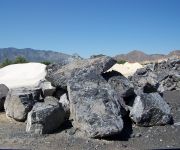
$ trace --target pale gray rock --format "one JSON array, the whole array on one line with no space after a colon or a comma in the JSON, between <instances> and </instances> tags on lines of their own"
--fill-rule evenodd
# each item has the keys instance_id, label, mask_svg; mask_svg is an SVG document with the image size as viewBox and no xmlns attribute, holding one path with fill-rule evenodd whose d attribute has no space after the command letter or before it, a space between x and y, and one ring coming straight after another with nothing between
<instances>
[{"instance_id":1,"label":"pale gray rock","mask_svg":"<svg viewBox=\"0 0 180 150\"><path fill-rule=\"evenodd\" d=\"M158 93L145 93L138 96L137 96L134 102L133 106L130 110L130 117L137 125L142 126L151 126L160 125L164 125L172 123L172 117L170 113L170 107Z\"/></svg>"},{"instance_id":2,"label":"pale gray rock","mask_svg":"<svg viewBox=\"0 0 180 150\"><path fill-rule=\"evenodd\" d=\"M2 84L0 84L0 111L4 110L4 105L5 99L9 90L9 89L6 85Z\"/></svg>"},{"instance_id":3,"label":"pale gray rock","mask_svg":"<svg viewBox=\"0 0 180 150\"><path fill-rule=\"evenodd\" d=\"M56 88L52 86L50 82L46 81L41 81L38 86L39 87L41 88L43 93L43 97L52 96L53 96L54 92L55 94Z\"/></svg>"},{"instance_id":4,"label":"pale gray rock","mask_svg":"<svg viewBox=\"0 0 180 150\"><path fill-rule=\"evenodd\" d=\"M26 132L31 133L40 134L44 134L51 133L56 130L61 126L64 121L65 117L65 113L62 107L59 103L57 99L53 97L49 97L49 96L44 99L44 102L37 102L34 106L32 110L28 113L27 124L26 128Z\"/></svg>"},{"instance_id":5,"label":"pale gray rock","mask_svg":"<svg viewBox=\"0 0 180 150\"><path fill-rule=\"evenodd\" d=\"M123 122L121 114L122 107L120 103L119 98L117 94L114 90L101 75L97 74L95 69L89 68L83 68L85 69L81 69L78 73L77 71L75 75L68 83L68 91L70 103L70 118L74 120L73 121L72 123L74 128L78 129L87 136L95 138L104 137L116 134L120 132L123 128Z\"/></svg>"},{"instance_id":6,"label":"pale gray rock","mask_svg":"<svg viewBox=\"0 0 180 150\"><path fill-rule=\"evenodd\" d=\"M8 92L4 105L5 111L7 116L12 118L18 121L25 121L27 117L28 112L31 110L35 102L40 100L41 98L41 89L37 88L18 88L16 89L12 89Z\"/></svg>"}]
</instances>

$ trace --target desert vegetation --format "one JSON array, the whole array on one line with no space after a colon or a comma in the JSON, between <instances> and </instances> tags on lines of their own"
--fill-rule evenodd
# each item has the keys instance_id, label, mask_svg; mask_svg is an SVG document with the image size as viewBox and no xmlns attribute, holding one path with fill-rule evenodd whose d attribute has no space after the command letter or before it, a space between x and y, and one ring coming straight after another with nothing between
<instances>
[{"instance_id":1,"label":"desert vegetation","mask_svg":"<svg viewBox=\"0 0 180 150\"><path fill-rule=\"evenodd\" d=\"M2 68L9 65L13 64L26 63L28 62L25 58L21 56L17 56L15 60L14 61L7 58L0 64L0 68Z\"/></svg>"},{"instance_id":2,"label":"desert vegetation","mask_svg":"<svg viewBox=\"0 0 180 150\"><path fill-rule=\"evenodd\" d=\"M26 58L21 56L17 56L14 61L7 58L0 64L0 68L2 68L9 65L13 64L17 64L28 63L29 62ZM41 63L47 65L51 64L53 62L47 61L43 61L39 63Z\"/></svg>"}]
</instances>

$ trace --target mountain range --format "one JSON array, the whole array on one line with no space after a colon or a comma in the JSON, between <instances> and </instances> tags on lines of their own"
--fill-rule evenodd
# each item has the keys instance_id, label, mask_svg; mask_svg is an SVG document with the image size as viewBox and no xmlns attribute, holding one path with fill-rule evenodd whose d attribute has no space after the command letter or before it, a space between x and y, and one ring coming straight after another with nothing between
<instances>
[{"instance_id":1,"label":"mountain range","mask_svg":"<svg viewBox=\"0 0 180 150\"><path fill-rule=\"evenodd\" d=\"M162 60L170 58L180 57L180 50L176 50L172 51L168 54L167 55L163 54L147 54L141 51L135 50L130 52L126 54L115 55L117 56L113 57L118 61L124 60L130 62L150 62L155 61Z\"/></svg>"},{"instance_id":2,"label":"mountain range","mask_svg":"<svg viewBox=\"0 0 180 150\"><path fill-rule=\"evenodd\" d=\"M60 52L51 51L43 50L36 50L29 48L22 49L12 48L0 48L0 63L4 61L5 59L14 60L17 56L21 56L27 59L28 61L33 62L40 62L44 61L57 62L61 63L65 61L74 59L75 58L81 58L78 54L72 55L65 54ZM130 62L139 62L156 61L173 57L180 57L180 50L171 51L170 53L166 55L164 54L147 54L141 51L135 50L125 54L120 54L113 57L118 61L124 60Z\"/></svg>"},{"instance_id":3,"label":"mountain range","mask_svg":"<svg viewBox=\"0 0 180 150\"><path fill-rule=\"evenodd\" d=\"M6 59L13 60L18 56L22 56L22 57L26 58L26 60L33 62L40 62L44 61L55 62L62 62L68 59L70 59L74 57L71 55L66 54L59 52L50 51L42 50L36 50L29 48L22 49L12 48L0 48L0 62L2 62Z\"/></svg>"}]
</instances>

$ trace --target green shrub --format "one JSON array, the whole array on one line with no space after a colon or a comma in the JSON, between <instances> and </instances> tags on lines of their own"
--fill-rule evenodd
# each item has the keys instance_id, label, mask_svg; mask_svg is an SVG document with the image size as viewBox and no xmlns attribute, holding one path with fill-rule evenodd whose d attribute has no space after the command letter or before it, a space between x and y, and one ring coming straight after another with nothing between
<instances>
[{"instance_id":1,"label":"green shrub","mask_svg":"<svg viewBox=\"0 0 180 150\"><path fill-rule=\"evenodd\" d=\"M11 64L13 64L13 62L7 58L1 63L0 67L1 65L1 68L7 66Z\"/></svg>"},{"instance_id":2,"label":"green shrub","mask_svg":"<svg viewBox=\"0 0 180 150\"><path fill-rule=\"evenodd\" d=\"M16 57L16 58L14 62L14 64L25 63L29 62L24 58L25 57L20 56Z\"/></svg>"},{"instance_id":3,"label":"green shrub","mask_svg":"<svg viewBox=\"0 0 180 150\"><path fill-rule=\"evenodd\" d=\"M13 61L12 61L7 58L0 64L0 68L13 64L25 63L29 62L24 58L25 57L20 56L16 57L17 58Z\"/></svg>"},{"instance_id":4,"label":"green shrub","mask_svg":"<svg viewBox=\"0 0 180 150\"><path fill-rule=\"evenodd\" d=\"M126 60L118 60L117 63L119 64L123 64L127 62Z\"/></svg>"},{"instance_id":5,"label":"green shrub","mask_svg":"<svg viewBox=\"0 0 180 150\"><path fill-rule=\"evenodd\" d=\"M41 63L46 65L50 65L52 63L49 61L42 61Z\"/></svg>"}]
</instances>

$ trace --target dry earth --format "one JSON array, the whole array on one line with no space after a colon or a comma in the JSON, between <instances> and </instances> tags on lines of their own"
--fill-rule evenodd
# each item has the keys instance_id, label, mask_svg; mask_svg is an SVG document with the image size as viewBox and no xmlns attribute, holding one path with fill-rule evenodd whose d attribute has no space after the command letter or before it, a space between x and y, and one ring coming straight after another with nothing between
<instances>
[{"instance_id":1,"label":"dry earth","mask_svg":"<svg viewBox=\"0 0 180 150\"><path fill-rule=\"evenodd\" d=\"M174 125L161 126L155 127L146 127L129 126L123 131L121 135L117 135L113 137L109 138L105 140L89 139L77 136L77 132L74 134L73 128L67 129L62 131L57 131L56 133L47 135L40 136L27 134L25 131L25 123L20 123L6 118L5 113L0 113L0 149L6 148L11 149L40 149L47 150L51 149L74 150L92 150L96 149L105 150L119 150L123 149L127 150L138 149L176 149L180 148L180 91L174 91L172 92L166 92L164 95L165 100L172 106L172 113L174 117Z\"/></svg>"}]
</instances>

